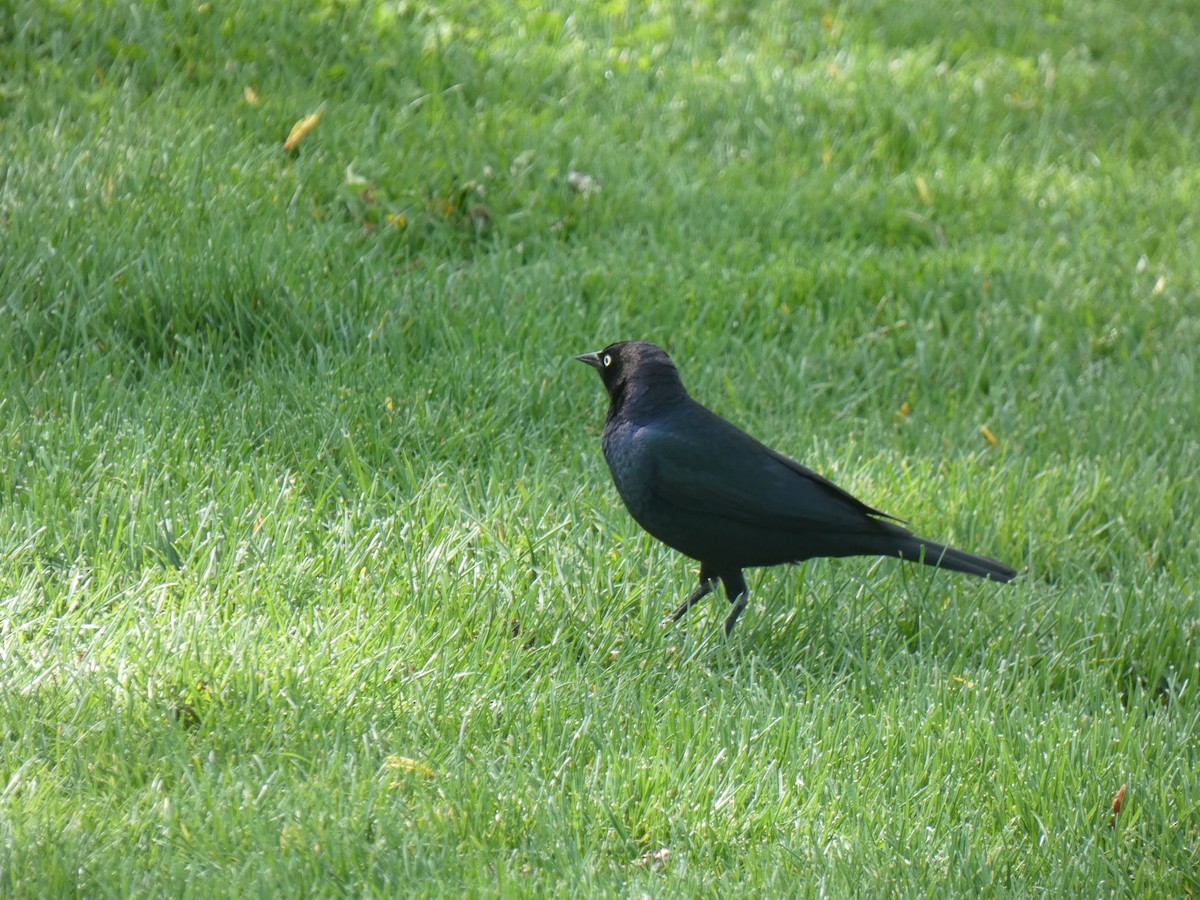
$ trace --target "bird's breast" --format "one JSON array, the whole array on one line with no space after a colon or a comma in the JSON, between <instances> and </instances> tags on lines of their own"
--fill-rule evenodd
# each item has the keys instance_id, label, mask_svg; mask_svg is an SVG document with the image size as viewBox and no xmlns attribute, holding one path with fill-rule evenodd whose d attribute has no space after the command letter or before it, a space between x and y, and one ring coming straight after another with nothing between
<instances>
[{"instance_id":1,"label":"bird's breast","mask_svg":"<svg viewBox=\"0 0 1200 900\"><path fill-rule=\"evenodd\" d=\"M602 448L616 487L624 503L634 517L640 520L648 505L654 485L654 471L653 460L642 442L638 440L638 428L625 424L606 432L602 442Z\"/></svg>"},{"instance_id":2,"label":"bird's breast","mask_svg":"<svg viewBox=\"0 0 1200 900\"><path fill-rule=\"evenodd\" d=\"M616 488L630 514L650 534L668 545L689 555L696 556L692 533L694 529L694 516L673 508L662 500L659 482L660 474L651 432L632 423L624 423L605 432L602 445Z\"/></svg>"}]
</instances>

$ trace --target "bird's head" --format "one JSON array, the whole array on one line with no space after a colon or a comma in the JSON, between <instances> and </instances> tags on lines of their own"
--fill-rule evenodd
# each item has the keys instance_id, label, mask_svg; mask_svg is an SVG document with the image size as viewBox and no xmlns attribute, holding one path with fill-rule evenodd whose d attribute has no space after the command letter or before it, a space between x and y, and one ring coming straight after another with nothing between
<instances>
[{"instance_id":1,"label":"bird's head","mask_svg":"<svg viewBox=\"0 0 1200 900\"><path fill-rule=\"evenodd\" d=\"M641 341L628 341L611 344L603 350L574 357L579 361L591 366L597 370L612 403L610 414L627 401L644 397L649 400L657 396L669 400L686 393L675 365L665 351L652 343Z\"/></svg>"}]
</instances>

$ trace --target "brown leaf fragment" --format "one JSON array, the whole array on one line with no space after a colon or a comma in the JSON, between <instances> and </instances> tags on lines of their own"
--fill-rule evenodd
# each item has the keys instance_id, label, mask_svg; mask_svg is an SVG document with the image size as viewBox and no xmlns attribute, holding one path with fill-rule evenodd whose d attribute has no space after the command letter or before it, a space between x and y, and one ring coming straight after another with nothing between
<instances>
[{"instance_id":1,"label":"brown leaf fragment","mask_svg":"<svg viewBox=\"0 0 1200 900\"><path fill-rule=\"evenodd\" d=\"M1127 794L1127 784L1122 784L1112 801L1111 807L1112 809L1112 815L1109 822L1110 827L1115 827L1117 818L1124 808Z\"/></svg>"}]
</instances>

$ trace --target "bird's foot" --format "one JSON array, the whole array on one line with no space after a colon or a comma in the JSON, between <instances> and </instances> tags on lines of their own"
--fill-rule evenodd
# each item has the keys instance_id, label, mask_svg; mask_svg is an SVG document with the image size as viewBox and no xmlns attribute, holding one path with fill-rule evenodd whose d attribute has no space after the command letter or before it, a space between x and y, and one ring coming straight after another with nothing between
<instances>
[{"instance_id":1,"label":"bird's foot","mask_svg":"<svg viewBox=\"0 0 1200 900\"><path fill-rule=\"evenodd\" d=\"M730 635L739 617L748 604L748 595L744 593L737 596L733 603L733 607L725 622L724 629L727 637Z\"/></svg>"},{"instance_id":2,"label":"bird's foot","mask_svg":"<svg viewBox=\"0 0 1200 900\"><path fill-rule=\"evenodd\" d=\"M704 576L706 575L702 572L700 583L697 587L671 615L671 622L677 622L694 605L701 599L709 594L713 589L715 580Z\"/></svg>"}]
</instances>

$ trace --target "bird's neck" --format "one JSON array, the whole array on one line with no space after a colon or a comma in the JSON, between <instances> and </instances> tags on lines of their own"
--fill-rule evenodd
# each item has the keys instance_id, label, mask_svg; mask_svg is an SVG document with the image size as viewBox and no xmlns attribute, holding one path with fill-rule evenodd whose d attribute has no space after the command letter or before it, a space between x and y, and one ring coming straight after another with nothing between
<instances>
[{"instance_id":1,"label":"bird's neck","mask_svg":"<svg viewBox=\"0 0 1200 900\"><path fill-rule=\"evenodd\" d=\"M688 399L689 396L677 377L673 379L641 379L633 383L626 382L617 386L612 395L607 420L621 419L631 421L638 421L652 418Z\"/></svg>"}]
</instances>

